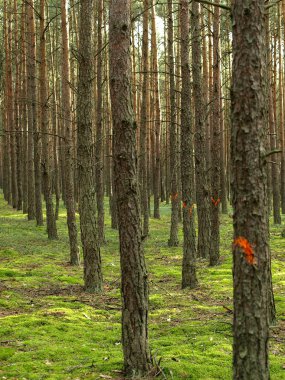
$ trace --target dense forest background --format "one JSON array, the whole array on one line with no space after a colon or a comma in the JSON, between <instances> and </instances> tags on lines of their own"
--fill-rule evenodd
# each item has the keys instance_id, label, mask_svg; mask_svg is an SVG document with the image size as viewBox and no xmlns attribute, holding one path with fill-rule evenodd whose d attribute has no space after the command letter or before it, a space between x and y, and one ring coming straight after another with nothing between
<instances>
[{"instance_id":1,"label":"dense forest background","mask_svg":"<svg viewBox=\"0 0 285 380\"><path fill-rule=\"evenodd\" d=\"M284 358L284 276L285 152L284 126L285 102L284 84L285 66L285 1L200 1L58 0L1 0L0 5L2 27L0 31L1 134L0 157L1 216L0 241L1 310L4 324L0 353L3 378L49 378L54 379L131 377L138 378L159 376L178 379L214 379L231 377L231 345L233 337L233 375L235 379L269 379L269 337L272 356L272 379L284 377ZM46 330L58 351L49 348L49 336L39 338ZM63 355L64 347L74 345L79 352L76 360L70 346ZM93 342L88 331L99 337ZM97 357L90 358L93 345ZM63 339L59 330L67 331Z\"/></svg>"}]
</instances>

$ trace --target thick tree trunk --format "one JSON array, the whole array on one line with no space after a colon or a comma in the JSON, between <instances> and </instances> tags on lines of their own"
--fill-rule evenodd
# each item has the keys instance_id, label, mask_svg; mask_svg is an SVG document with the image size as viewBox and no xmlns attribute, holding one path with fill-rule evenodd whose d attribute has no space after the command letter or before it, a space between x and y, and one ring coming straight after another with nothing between
<instances>
[{"instance_id":1,"label":"thick tree trunk","mask_svg":"<svg viewBox=\"0 0 285 380\"><path fill-rule=\"evenodd\" d=\"M270 260L266 179L265 141L266 127L265 82L266 65L265 28L265 7L264 0L258 2L251 0L247 2L233 1L233 76L232 103L232 169L233 175L232 182L234 217L234 235L235 239L233 247L234 307L234 379L259 380L269 380L268 350L269 326L268 322L270 275Z\"/></svg>"},{"instance_id":2,"label":"thick tree trunk","mask_svg":"<svg viewBox=\"0 0 285 380\"><path fill-rule=\"evenodd\" d=\"M101 260L98 236L97 234L96 207L96 197L94 171L94 155L92 133L92 95L93 91L92 84L92 79L94 75L92 57L92 38L93 0L80 0L79 51L79 75L78 88L77 111L78 145L77 149L78 167L79 191L79 201L80 223L84 262L84 278L85 290L89 292L97 292L102 290L102 277Z\"/></svg>"},{"instance_id":3,"label":"thick tree trunk","mask_svg":"<svg viewBox=\"0 0 285 380\"><path fill-rule=\"evenodd\" d=\"M131 67L130 44L131 29L130 20L130 0L110 0L110 41L109 45L110 63L110 83L114 136L114 148L113 146L115 187L117 201L120 244L123 307L122 312L122 336L125 372L129 376L141 378L148 373L150 366L150 360L148 344L148 291L147 274L141 239L140 214L136 164L136 125L131 104Z\"/></svg>"},{"instance_id":4,"label":"thick tree trunk","mask_svg":"<svg viewBox=\"0 0 285 380\"><path fill-rule=\"evenodd\" d=\"M183 244L182 284L182 288L188 287L193 288L197 286L196 267L195 227L194 220L193 182L191 184L192 174L194 170L193 161L189 159L189 155L191 156L193 151L192 126L190 110L191 110L190 77L189 48L189 9L188 0L180 0L180 7L181 42L181 69L182 79L181 102L181 171L182 191L183 213L183 235L184 239Z\"/></svg>"}]
</instances>

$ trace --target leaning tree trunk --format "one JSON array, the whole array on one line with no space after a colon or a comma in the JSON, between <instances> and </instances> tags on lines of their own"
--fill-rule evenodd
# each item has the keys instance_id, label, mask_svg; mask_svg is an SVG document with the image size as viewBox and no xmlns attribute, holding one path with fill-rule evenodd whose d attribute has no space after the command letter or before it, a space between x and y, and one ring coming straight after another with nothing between
<instances>
[{"instance_id":1,"label":"leaning tree trunk","mask_svg":"<svg viewBox=\"0 0 285 380\"><path fill-rule=\"evenodd\" d=\"M114 136L114 144L113 148L115 185L116 198L118 210L118 218L120 242L121 268L122 279L121 287L123 300L122 315L122 339L124 355L124 367L127 375L140 378L147 374L150 367L150 357L148 345L148 291L147 274L141 239L140 213L136 163L136 126L131 103L131 62L130 43L131 31L130 0L111 0L110 5L109 45L110 63L110 86Z\"/></svg>"},{"instance_id":2,"label":"leaning tree trunk","mask_svg":"<svg viewBox=\"0 0 285 380\"><path fill-rule=\"evenodd\" d=\"M92 34L93 0L81 0L79 36L79 75L78 88L77 111L78 144L77 148L78 168L79 190L79 205L81 236L83 250L84 264L84 278L85 290L92 292L97 292L102 290L102 279L101 260L98 236L97 234L96 207L96 198L94 168L94 156L92 133L92 97L93 89L92 84L93 72L92 49Z\"/></svg>"},{"instance_id":3,"label":"leaning tree trunk","mask_svg":"<svg viewBox=\"0 0 285 380\"><path fill-rule=\"evenodd\" d=\"M67 10L67 0L61 0L62 39L62 108L63 121L65 129L65 158L64 162L65 166L64 168L65 174L65 197L67 213L67 222L69 235L70 251L70 261L72 265L79 265L79 252L77 240L77 230L75 212L75 207L73 177L72 139L72 126L71 103L70 80L69 51L68 23Z\"/></svg>"},{"instance_id":4,"label":"leaning tree trunk","mask_svg":"<svg viewBox=\"0 0 285 380\"><path fill-rule=\"evenodd\" d=\"M266 64L265 25L265 0L257 1L250 0L246 2L233 1L233 67L232 108L232 176L234 237L233 254L234 266L233 270L234 286L234 350L233 355L234 379L261 380L269 380L268 350L269 328L268 313L270 302L269 291L270 283L270 257L268 223L266 164L265 151L266 124L265 81Z\"/></svg>"}]
</instances>

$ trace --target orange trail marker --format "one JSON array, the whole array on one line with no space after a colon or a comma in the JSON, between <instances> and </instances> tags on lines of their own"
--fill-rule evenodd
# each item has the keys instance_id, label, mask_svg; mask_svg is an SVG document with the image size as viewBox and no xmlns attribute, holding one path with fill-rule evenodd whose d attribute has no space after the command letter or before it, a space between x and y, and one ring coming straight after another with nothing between
<instances>
[{"instance_id":1,"label":"orange trail marker","mask_svg":"<svg viewBox=\"0 0 285 380\"><path fill-rule=\"evenodd\" d=\"M242 250L245 256L245 258L248 264L252 265L256 264L256 260L254 256L254 251L252 246L249 242L248 240L243 237L239 237L234 240L234 245L240 247Z\"/></svg>"},{"instance_id":2,"label":"orange trail marker","mask_svg":"<svg viewBox=\"0 0 285 380\"><path fill-rule=\"evenodd\" d=\"M211 200L214 206L217 207L219 204L221 200L219 197L216 201L212 196L211 199Z\"/></svg>"}]
</instances>

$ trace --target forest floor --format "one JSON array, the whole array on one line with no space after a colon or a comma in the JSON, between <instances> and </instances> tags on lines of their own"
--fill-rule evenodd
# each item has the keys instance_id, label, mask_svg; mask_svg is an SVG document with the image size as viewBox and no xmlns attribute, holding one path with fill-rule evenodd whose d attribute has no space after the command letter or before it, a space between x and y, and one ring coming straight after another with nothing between
<instances>
[{"instance_id":1,"label":"forest floor","mask_svg":"<svg viewBox=\"0 0 285 380\"><path fill-rule=\"evenodd\" d=\"M103 295L91 295L83 292L82 267L76 268L68 264L68 242L65 213L62 207L58 224L60 240L48 241L44 227L35 227L35 221L27 221L25 215L8 207L0 194L0 379L52 379L56 380L79 379L121 379L122 357L120 334L120 277L118 240L117 231L110 229L110 219L106 211L106 234L107 244L101 249L105 284ZM232 347L232 268L231 250L232 238L232 219L228 214L221 217L221 265L210 269L206 260L198 260L199 287L194 290L180 290L181 274L182 246L169 249L167 245L170 221L170 209L168 205L161 204L161 220L150 219L151 235L144 246L149 273L150 293L149 336L153 359L163 370L161 379L191 380L231 379ZM285 378L285 239L281 237L281 226L271 225L271 238L273 279L278 320L277 325L271 328L270 351L271 380L281 380ZM182 230L179 237L182 243Z\"/></svg>"}]
</instances>

